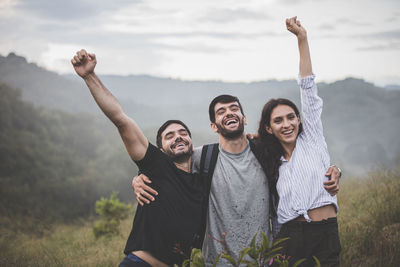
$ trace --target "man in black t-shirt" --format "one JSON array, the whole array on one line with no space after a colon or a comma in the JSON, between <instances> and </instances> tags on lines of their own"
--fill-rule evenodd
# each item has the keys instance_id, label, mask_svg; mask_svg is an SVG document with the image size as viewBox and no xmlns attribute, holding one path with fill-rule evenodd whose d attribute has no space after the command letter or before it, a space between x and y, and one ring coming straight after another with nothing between
<instances>
[{"instance_id":1,"label":"man in black t-shirt","mask_svg":"<svg viewBox=\"0 0 400 267\"><path fill-rule=\"evenodd\" d=\"M138 166L140 171L153 179L153 186L158 192L162 192L156 203L144 206L138 206L131 232L124 251L127 256L120 264L121 267L130 266L169 266L175 264L181 264L184 258L189 256L192 247L201 247L200 240L202 226L204 222L203 213L204 180L197 174L190 174L191 160L193 149L190 131L183 122L176 120L169 120L161 126L157 134L157 147L149 143L141 130L134 121L125 114L116 98L108 91L94 72L96 64L96 58L94 54L90 54L83 49L75 55L71 61L77 74L83 78L87 85L97 104L104 113L117 127L128 153Z\"/></svg>"}]
</instances>

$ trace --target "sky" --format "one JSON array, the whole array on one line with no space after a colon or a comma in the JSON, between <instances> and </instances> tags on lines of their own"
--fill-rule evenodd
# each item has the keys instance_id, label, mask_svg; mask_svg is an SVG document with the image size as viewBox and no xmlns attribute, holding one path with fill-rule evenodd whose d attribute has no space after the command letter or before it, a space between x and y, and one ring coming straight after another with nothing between
<instances>
[{"instance_id":1,"label":"sky","mask_svg":"<svg viewBox=\"0 0 400 267\"><path fill-rule=\"evenodd\" d=\"M96 72L100 74L136 75L140 74L189 80L215 80L233 82L248 82L275 79L294 79L298 72L298 53L296 37L286 30L285 19L297 15L303 26L307 29L314 71L320 81L330 82L350 77L361 78L379 85L400 84L400 1L395 0L198 0L5 0L0 0L0 54L5 56L12 51L47 69L61 73L73 73L70 60L77 51L83 48L96 54L98 62Z\"/></svg>"}]
</instances>

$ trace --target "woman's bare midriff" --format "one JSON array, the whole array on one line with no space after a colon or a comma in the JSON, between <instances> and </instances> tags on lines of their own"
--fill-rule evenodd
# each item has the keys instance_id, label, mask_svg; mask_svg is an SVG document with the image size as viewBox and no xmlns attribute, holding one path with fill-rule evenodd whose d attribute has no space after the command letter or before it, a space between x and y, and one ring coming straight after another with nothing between
<instances>
[{"instance_id":1,"label":"woman's bare midriff","mask_svg":"<svg viewBox=\"0 0 400 267\"><path fill-rule=\"evenodd\" d=\"M321 207L316 208L308 211L308 215L312 221L320 221L325 220L329 218L333 218L337 216L335 206L331 204L332 205L328 205ZM302 215L295 220L304 221L305 221L305 219Z\"/></svg>"},{"instance_id":2,"label":"woman's bare midriff","mask_svg":"<svg viewBox=\"0 0 400 267\"><path fill-rule=\"evenodd\" d=\"M168 267L168 265L160 261L150 254L149 252L145 251L133 251L132 253L141 259L146 262L153 267Z\"/></svg>"}]
</instances>

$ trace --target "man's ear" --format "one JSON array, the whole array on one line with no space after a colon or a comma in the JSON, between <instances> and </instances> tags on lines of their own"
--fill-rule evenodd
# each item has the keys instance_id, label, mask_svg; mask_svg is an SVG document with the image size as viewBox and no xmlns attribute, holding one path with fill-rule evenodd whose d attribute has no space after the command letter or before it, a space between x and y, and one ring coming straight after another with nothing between
<instances>
[{"instance_id":1,"label":"man's ear","mask_svg":"<svg viewBox=\"0 0 400 267\"><path fill-rule=\"evenodd\" d=\"M212 123L211 121L210 126L212 131L216 133L218 133L218 128L215 123Z\"/></svg>"},{"instance_id":2,"label":"man's ear","mask_svg":"<svg viewBox=\"0 0 400 267\"><path fill-rule=\"evenodd\" d=\"M244 114L243 119L243 124L246 125L247 125L247 118Z\"/></svg>"},{"instance_id":3,"label":"man's ear","mask_svg":"<svg viewBox=\"0 0 400 267\"><path fill-rule=\"evenodd\" d=\"M161 146L160 150L164 153L165 153L167 152L163 149L162 144L162 139L161 142Z\"/></svg>"}]
</instances>

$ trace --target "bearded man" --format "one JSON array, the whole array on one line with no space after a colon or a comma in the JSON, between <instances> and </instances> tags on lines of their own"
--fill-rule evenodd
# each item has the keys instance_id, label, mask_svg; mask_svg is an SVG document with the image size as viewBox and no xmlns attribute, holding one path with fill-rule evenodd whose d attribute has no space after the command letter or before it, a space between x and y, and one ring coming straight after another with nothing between
<instances>
[{"instance_id":1,"label":"bearded man","mask_svg":"<svg viewBox=\"0 0 400 267\"><path fill-rule=\"evenodd\" d=\"M201 234L203 224L204 182L200 175L191 173L191 160L193 149L190 130L184 123L178 120L170 120L163 124L157 132L157 148L149 142L137 124L125 114L117 99L108 91L94 72L97 61L95 54L89 54L83 49L75 55L71 61L77 74L85 81L98 106L117 128L124 143L127 151L131 158L137 165L142 173L152 177L153 181L153 187L161 193L157 202L144 206L138 206L134 219L132 229L124 251L127 257L120 263L120 267L146 267L150 266L165 267L175 264L180 265L185 257L189 255L193 247L200 247L202 239Z\"/></svg>"}]
</instances>

